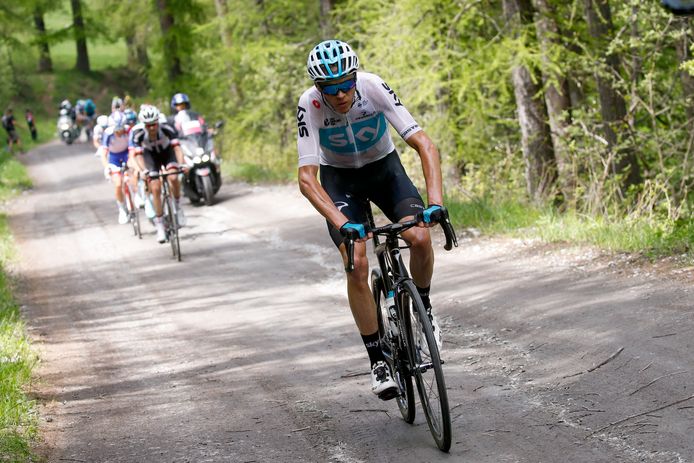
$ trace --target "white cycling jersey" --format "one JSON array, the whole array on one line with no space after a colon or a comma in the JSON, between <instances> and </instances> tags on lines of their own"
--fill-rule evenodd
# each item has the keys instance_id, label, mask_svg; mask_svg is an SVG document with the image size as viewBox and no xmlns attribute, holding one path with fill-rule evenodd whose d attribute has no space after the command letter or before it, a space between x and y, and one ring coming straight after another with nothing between
<instances>
[{"instance_id":1,"label":"white cycling jersey","mask_svg":"<svg viewBox=\"0 0 694 463\"><path fill-rule=\"evenodd\" d=\"M353 105L346 114L337 113L327 102L320 91L314 86L305 91L298 102L297 119L298 128L297 143L299 157L298 162L299 167L310 165L326 165L342 168L358 168L383 158L395 149L388 127L388 121L405 140L417 132L422 130L391 88L378 75L358 71L356 88Z\"/></svg>"}]
</instances>

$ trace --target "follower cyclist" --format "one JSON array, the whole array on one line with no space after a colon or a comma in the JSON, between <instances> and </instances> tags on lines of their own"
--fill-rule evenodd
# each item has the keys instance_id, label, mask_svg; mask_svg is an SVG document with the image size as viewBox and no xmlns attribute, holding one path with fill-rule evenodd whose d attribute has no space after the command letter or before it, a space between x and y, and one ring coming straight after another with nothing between
<instances>
[{"instance_id":1,"label":"follower cyclist","mask_svg":"<svg viewBox=\"0 0 694 463\"><path fill-rule=\"evenodd\" d=\"M422 198L403 168L388 129L388 122L419 155L426 183L428 211L434 211L442 205L442 180L438 150L401 102L393 90L377 75L359 71L358 57L347 43L331 39L315 46L308 55L307 72L315 84L300 97L297 113L298 178L301 192L326 219L330 235L346 264L347 258L343 237L358 234L354 249L354 270L347 274L347 288L349 304L369 357L371 368L372 392L384 400L396 398L398 391L380 345L375 303L368 283L369 269L366 253L366 240L371 237L363 225L367 220L364 203L369 200L376 204L392 222L409 220L425 209ZM402 236L410 245L410 270L420 295L431 316L429 289L433 271L434 255L427 223L402 232ZM439 346L441 333L436 319L431 317Z\"/></svg>"},{"instance_id":2,"label":"follower cyclist","mask_svg":"<svg viewBox=\"0 0 694 463\"><path fill-rule=\"evenodd\" d=\"M108 127L104 130L100 150L105 177L111 180L114 186L116 200L119 210L118 220L119 224L127 224L129 219L128 212L124 203L124 199L122 188L122 179L120 170L122 163L127 163L128 159L128 136L126 128L125 117L122 112L116 111L111 114L108 119Z\"/></svg>"},{"instance_id":3,"label":"follower cyclist","mask_svg":"<svg viewBox=\"0 0 694 463\"><path fill-rule=\"evenodd\" d=\"M175 129L166 123L160 124L160 111L152 105L142 105L139 115L139 123L131 131L130 149L139 170L145 174L149 171L157 173L163 166L167 173L177 172L179 166L185 167L182 153ZM154 222L157 234L157 239L161 244L167 240L163 222L163 209L161 199L161 186L159 178L148 178L149 190L152 196L155 213ZM185 225L185 217L180 202L181 186L177 174L166 177L169 182L174 199L178 223L181 226Z\"/></svg>"}]
</instances>

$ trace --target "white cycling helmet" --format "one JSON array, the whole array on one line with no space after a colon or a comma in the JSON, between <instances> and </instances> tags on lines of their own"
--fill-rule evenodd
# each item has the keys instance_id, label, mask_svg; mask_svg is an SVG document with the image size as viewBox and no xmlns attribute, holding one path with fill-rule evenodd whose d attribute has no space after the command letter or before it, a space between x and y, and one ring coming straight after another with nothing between
<instances>
[{"instance_id":1,"label":"white cycling helmet","mask_svg":"<svg viewBox=\"0 0 694 463\"><path fill-rule=\"evenodd\" d=\"M151 124L159 122L160 114L159 110L155 106L151 105L142 105L140 109L139 117L139 121L144 124Z\"/></svg>"},{"instance_id":2,"label":"white cycling helmet","mask_svg":"<svg viewBox=\"0 0 694 463\"><path fill-rule=\"evenodd\" d=\"M102 128L106 128L108 125L108 116L104 115L101 115L97 117L96 121L97 125L101 126Z\"/></svg>"},{"instance_id":3,"label":"white cycling helmet","mask_svg":"<svg viewBox=\"0 0 694 463\"><path fill-rule=\"evenodd\" d=\"M124 113L119 111L114 111L108 118L108 125L112 127L116 130L120 130L124 129L126 121Z\"/></svg>"},{"instance_id":4,"label":"white cycling helmet","mask_svg":"<svg viewBox=\"0 0 694 463\"><path fill-rule=\"evenodd\" d=\"M337 79L357 71L359 67L359 61L357 55L347 43L337 40L327 40L314 47L309 54L307 62L307 72L313 81L323 81Z\"/></svg>"}]
</instances>

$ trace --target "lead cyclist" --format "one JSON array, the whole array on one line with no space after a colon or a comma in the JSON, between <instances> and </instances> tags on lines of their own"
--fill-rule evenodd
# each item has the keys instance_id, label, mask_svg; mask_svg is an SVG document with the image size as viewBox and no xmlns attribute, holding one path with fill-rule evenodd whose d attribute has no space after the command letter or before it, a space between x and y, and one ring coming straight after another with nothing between
<instances>
[{"instance_id":1,"label":"lead cyclist","mask_svg":"<svg viewBox=\"0 0 694 463\"><path fill-rule=\"evenodd\" d=\"M346 274L349 305L368 354L371 367L372 392L385 401L398 396L398 389L380 346L376 308L369 285L369 267L366 251L366 240L371 237L363 225L367 220L364 204L368 201L374 202L392 222L409 220L426 209L422 198L403 168L388 129L388 122L419 155L425 180L429 212L439 209L443 202L440 158L436 146L417 123L391 88L377 75L359 71L359 59L348 43L337 40L329 40L320 43L310 51L307 62L307 71L314 84L301 95L297 111L298 180L301 192L326 219L330 235L346 263L347 257L343 238L349 234L359 234L354 250L354 270ZM434 262L434 255L428 228L431 224L421 223L401 234L410 246L410 271L419 293L431 316L437 341L440 348L441 334L436 318L432 316L429 294Z\"/></svg>"}]
</instances>

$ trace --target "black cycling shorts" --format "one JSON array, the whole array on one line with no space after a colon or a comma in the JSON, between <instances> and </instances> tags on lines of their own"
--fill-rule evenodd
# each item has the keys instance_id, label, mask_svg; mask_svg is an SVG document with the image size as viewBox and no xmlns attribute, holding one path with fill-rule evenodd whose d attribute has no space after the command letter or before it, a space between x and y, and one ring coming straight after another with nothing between
<instances>
[{"instance_id":1,"label":"black cycling shorts","mask_svg":"<svg viewBox=\"0 0 694 463\"><path fill-rule=\"evenodd\" d=\"M334 202L335 206L354 223L366 223L368 219L367 213L368 201L374 202L391 222L396 222L408 216L413 216L424 209L424 204L420 194L410 179L401 163L397 152L393 151L384 158L356 169L346 168L340 168L324 165L320 165L320 181L322 186ZM338 246L342 243L343 237L339 231L328 222L328 228L333 242Z\"/></svg>"},{"instance_id":2,"label":"black cycling shorts","mask_svg":"<svg viewBox=\"0 0 694 463\"><path fill-rule=\"evenodd\" d=\"M159 172L162 166L168 169L174 168L178 166L177 158L176 158L173 146L169 145L166 149L160 152L155 152L151 150L144 150L142 153L147 170Z\"/></svg>"}]
</instances>

